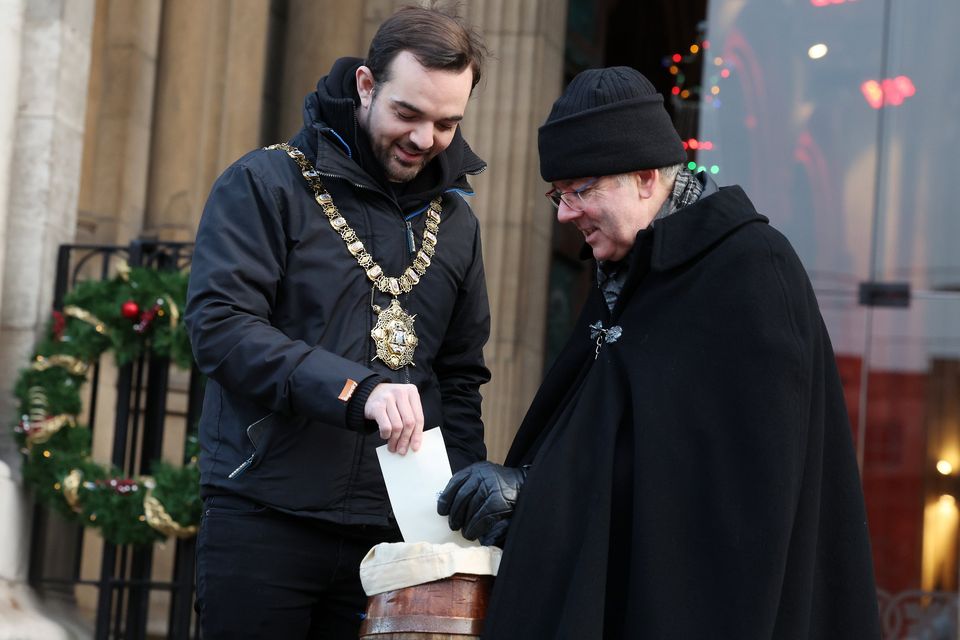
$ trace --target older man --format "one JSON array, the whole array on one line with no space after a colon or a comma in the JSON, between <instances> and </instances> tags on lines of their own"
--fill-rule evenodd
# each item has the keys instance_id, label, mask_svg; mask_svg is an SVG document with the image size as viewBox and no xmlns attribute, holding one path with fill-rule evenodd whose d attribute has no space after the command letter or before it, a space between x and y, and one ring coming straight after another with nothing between
<instances>
[{"instance_id":1,"label":"older man","mask_svg":"<svg viewBox=\"0 0 960 640\"><path fill-rule=\"evenodd\" d=\"M652 84L636 70L619 67L581 72L558 99L540 133L541 172L560 221L577 225L597 262L597 281L566 347L547 376L521 426L503 467L480 462L456 474L439 500L439 512L449 513L451 526L487 543L505 543L505 553L490 605L484 638L879 638L879 622L864 505L842 391L831 348L810 283L794 251L737 186L718 188L707 175L682 168L686 153Z\"/></svg>"}]
</instances>

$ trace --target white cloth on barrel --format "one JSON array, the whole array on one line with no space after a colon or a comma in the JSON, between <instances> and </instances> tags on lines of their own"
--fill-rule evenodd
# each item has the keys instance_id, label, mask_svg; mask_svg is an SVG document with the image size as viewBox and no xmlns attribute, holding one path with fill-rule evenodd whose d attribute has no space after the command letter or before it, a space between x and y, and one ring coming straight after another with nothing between
<instances>
[{"instance_id":1,"label":"white cloth on barrel","mask_svg":"<svg viewBox=\"0 0 960 640\"><path fill-rule=\"evenodd\" d=\"M363 588L368 596L447 578L457 573L496 576L502 553L501 548L488 546L472 547L462 547L453 543L436 544L423 542L382 543L374 546L360 563L360 576Z\"/></svg>"}]
</instances>

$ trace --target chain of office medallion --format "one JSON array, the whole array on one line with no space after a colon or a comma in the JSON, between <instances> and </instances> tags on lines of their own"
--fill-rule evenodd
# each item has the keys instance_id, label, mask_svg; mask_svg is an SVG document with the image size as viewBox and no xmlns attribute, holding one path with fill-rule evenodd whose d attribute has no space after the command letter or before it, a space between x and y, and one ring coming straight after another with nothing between
<instances>
[{"instance_id":1,"label":"chain of office medallion","mask_svg":"<svg viewBox=\"0 0 960 640\"><path fill-rule=\"evenodd\" d=\"M319 174L299 149L285 143L281 143L265 147L269 150L278 149L285 151L298 165L304 178L313 191L316 201L321 207L331 226L343 239L349 252L354 256L360 266L379 291L395 296L411 291L425 273L435 252L439 225L442 211L439 196L429 203L420 250L414 258L412 263L400 277L390 277L385 275L382 269L374 260L354 231L340 214L331 197L321 182Z\"/></svg>"}]
</instances>

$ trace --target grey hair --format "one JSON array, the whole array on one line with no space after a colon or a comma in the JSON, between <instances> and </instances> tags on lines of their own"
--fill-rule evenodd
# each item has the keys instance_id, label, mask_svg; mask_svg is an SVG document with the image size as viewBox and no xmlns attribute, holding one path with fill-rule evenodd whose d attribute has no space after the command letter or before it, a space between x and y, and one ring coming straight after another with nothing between
<instances>
[{"instance_id":1,"label":"grey hair","mask_svg":"<svg viewBox=\"0 0 960 640\"><path fill-rule=\"evenodd\" d=\"M676 164L658 168L661 182L666 185L671 186L679 173L685 165L681 164ZM615 175L615 177L619 184L623 185L627 183L632 172Z\"/></svg>"},{"instance_id":2,"label":"grey hair","mask_svg":"<svg viewBox=\"0 0 960 640\"><path fill-rule=\"evenodd\" d=\"M667 184L672 184L683 167L683 164L677 164L659 168L660 177L663 182Z\"/></svg>"}]
</instances>

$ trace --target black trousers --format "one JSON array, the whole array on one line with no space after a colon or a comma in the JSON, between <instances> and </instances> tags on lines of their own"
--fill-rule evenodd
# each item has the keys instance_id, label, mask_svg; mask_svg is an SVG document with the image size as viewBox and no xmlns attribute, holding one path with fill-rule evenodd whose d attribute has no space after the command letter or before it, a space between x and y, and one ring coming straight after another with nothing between
<instances>
[{"instance_id":1,"label":"black trousers","mask_svg":"<svg viewBox=\"0 0 960 640\"><path fill-rule=\"evenodd\" d=\"M339 526L281 513L241 498L232 496L212 496L205 499L197 550L197 603L203 640L260 638L356 640L367 600L360 583L358 572L359 563L370 548L381 541L398 541L399 536L387 529Z\"/></svg>"}]
</instances>

